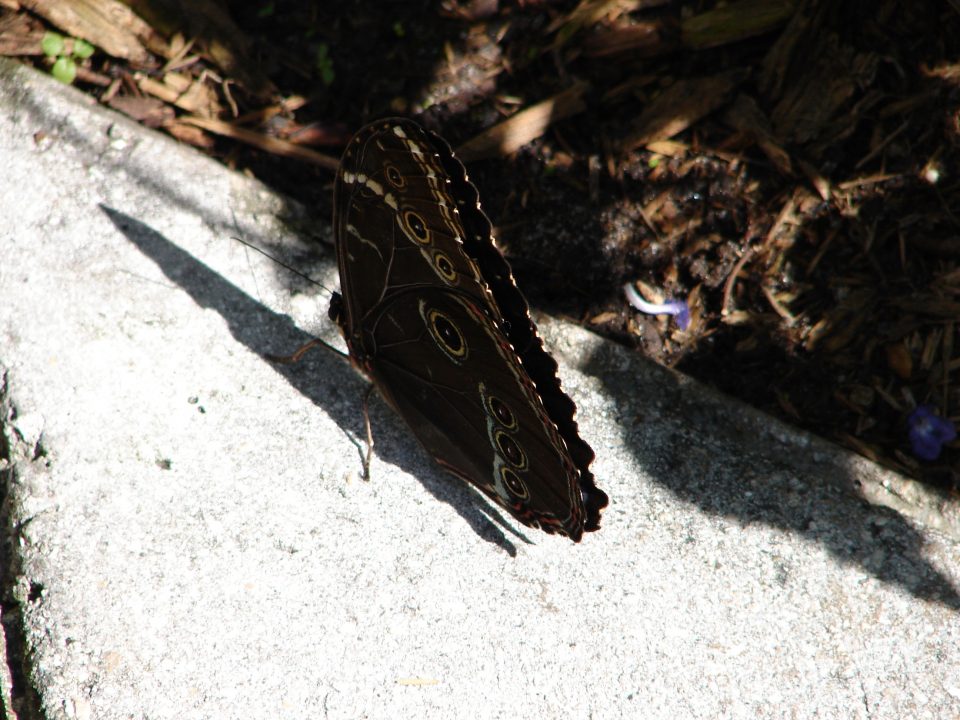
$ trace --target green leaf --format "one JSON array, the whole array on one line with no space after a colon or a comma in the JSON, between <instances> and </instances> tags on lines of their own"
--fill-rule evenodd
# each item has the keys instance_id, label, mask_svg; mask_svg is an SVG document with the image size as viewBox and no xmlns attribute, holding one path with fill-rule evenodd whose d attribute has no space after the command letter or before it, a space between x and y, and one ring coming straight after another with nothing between
<instances>
[{"instance_id":1,"label":"green leaf","mask_svg":"<svg viewBox=\"0 0 960 720\"><path fill-rule=\"evenodd\" d=\"M259 18L263 18L273 16L275 11L275 3L271 2L267 2L259 9L257 14Z\"/></svg>"},{"instance_id":2,"label":"green leaf","mask_svg":"<svg viewBox=\"0 0 960 720\"><path fill-rule=\"evenodd\" d=\"M71 84L75 79L77 70L75 61L69 57L59 57L54 64L51 71L54 78L66 84Z\"/></svg>"},{"instance_id":3,"label":"green leaf","mask_svg":"<svg viewBox=\"0 0 960 720\"><path fill-rule=\"evenodd\" d=\"M397 21L393 23L392 29L396 37L401 38L405 37L406 33L405 27L401 21Z\"/></svg>"},{"instance_id":4,"label":"green leaf","mask_svg":"<svg viewBox=\"0 0 960 720\"><path fill-rule=\"evenodd\" d=\"M55 32L46 32L43 37L41 43L41 47L45 55L49 57L55 57L63 53L64 45L64 37Z\"/></svg>"},{"instance_id":5,"label":"green leaf","mask_svg":"<svg viewBox=\"0 0 960 720\"><path fill-rule=\"evenodd\" d=\"M325 43L320 43L316 49L316 68L324 85L329 86L333 83L335 76L333 59L329 57L329 46Z\"/></svg>"},{"instance_id":6,"label":"green leaf","mask_svg":"<svg viewBox=\"0 0 960 720\"><path fill-rule=\"evenodd\" d=\"M85 40L77 38L74 43L74 49L72 55L78 59L86 59L92 56L95 51L95 47L90 43Z\"/></svg>"}]
</instances>

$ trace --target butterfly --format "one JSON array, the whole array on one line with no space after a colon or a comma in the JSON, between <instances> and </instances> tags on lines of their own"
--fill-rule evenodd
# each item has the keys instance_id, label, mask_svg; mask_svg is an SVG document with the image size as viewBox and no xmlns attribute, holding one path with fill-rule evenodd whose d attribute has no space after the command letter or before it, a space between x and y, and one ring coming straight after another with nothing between
<instances>
[{"instance_id":1,"label":"butterfly","mask_svg":"<svg viewBox=\"0 0 960 720\"><path fill-rule=\"evenodd\" d=\"M595 454L578 433L573 402L561 389L555 360L546 352L508 264L494 243L491 224L479 205L478 191L445 141L409 120L392 118L371 123L356 133L343 153L334 185L334 233L341 288L332 298L329 316L339 325L351 357L441 467L482 491L521 523L580 542L583 532L597 530L608 499L588 469Z\"/></svg>"}]
</instances>

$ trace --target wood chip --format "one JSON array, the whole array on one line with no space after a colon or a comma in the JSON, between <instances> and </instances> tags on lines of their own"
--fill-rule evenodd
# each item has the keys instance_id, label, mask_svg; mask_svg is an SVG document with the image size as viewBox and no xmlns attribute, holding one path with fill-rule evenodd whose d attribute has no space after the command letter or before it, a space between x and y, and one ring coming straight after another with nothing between
<instances>
[{"instance_id":1,"label":"wood chip","mask_svg":"<svg viewBox=\"0 0 960 720\"><path fill-rule=\"evenodd\" d=\"M887 345L885 349L887 362L888 367L896 374L904 380L909 380L911 376L913 364L911 354L903 341L893 344Z\"/></svg>"},{"instance_id":2,"label":"wood chip","mask_svg":"<svg viewBox=\"0 0 960 720\"><path fill-rule=\"evenodd\" d=\"M490 128L462 145L456 151L462 160L468 161L511 154L533 140L543 135L551 123L580 112L585 109L584 94L589 87L587 83L580 82L547 100L541 102L520 112L506 120Z\"/></svg>"},{"instance_id":3,"label":"wood chip","mask_svg":"<svg viewBox=\"0 0 960 720\"><path fill-rule=\"evenodd\" d=\"M668 157L677 158L681 158L687 155L690 150L690 144L670 140L660 140L646 144L647 149L654 153Z\"/></svg>"},{"instance_id":4,"label":"wood chip","mask_svg":"<svg viewBox=\"0 0 960 720\"><path fill-rule=\"evenodd\" d=\"M145 65L152 58L140 38L158 38L152 28L128 7L117 0L72 0L68 3L61 0L21 0L21 4L27 9L44 18L69 36L85 39L101 50L112 56L125 59L137 65Z\"/></svg>"},{"instance_id":5,"label":"wood chip","mask_svg":"<svg viewBox=\"0 0 960 720\"><path fill-rule=\"evenodd\" d=\"M626 26L604 29L593 33L582 42L583 54L588 57L600 58L629 52L634 57L652 57L666 54L677 49L680 44L677 31L664 21L635 22Z\"/></svg>"},{"instance_id":6,"label":"wood chip","mask_svg":"<svg viewBox=\"0 0 960 720\"><path fill-rule=\"evenodd\" d=\"M589 319L588 323L595 325L610 323L620 318L620 314L612 311L605 311Z\"/></svg>"},{"instance_id":7,"label":"wood chip","mask_svg":"<svg viewBox=\"0 0 960 720\"><path fill-rule=\"evenodd\" d=\"M692 16L682 22L682 42L685 47L700 50L725 45L767 33L786 24L794 14L796 4L795 0L742 0L726 4L718 4L717 8Z\"/></svg>"},{"instance_id":8,"label":"wood chip","mask_svg":"<svg viewBox=\"0 0 960 720\"><path fill-rule=\"evenodd\" d=\"M741 93L723 115L723 120L732 127L751 138L782 175L793 176L793 170L789 153L779 143L773 133L769 120L754 98L745 94Z\"/></svg>"},{"instance_id":9,"label":"wood chip","mask_svg":"<svg viewBox=\"0 0 960 720\"><path fill-rule=\"evenodd\" d=\"M583 0L569 13L555 19L546 29L547 34L560 30L553 46L560 47L579 30L593 26L605 19L612 21L624 13L632 11L645 4L640 0Z\"/></svg>"},{"instance_id":10,"label":"wood chip","mask_svg":"<svg viewBox=\"0 0 960 720\"><path fill-rule=\"evenodd\" d=\"M187 112L206 117L215 117L223 110L217 101L217 97L212 87L202 81L175 73L167 73L161 82L141 73L137 73L134 78L140 90L146 94L154 96Z\"/></svg>"},{"instance_id":11,"label":"wood chip","mask_svg":"<svg viewBox=\"0 0 960 720\"><path fill-rule=\"evenodd\" d=\"M198 127L182 123L175 119L165 124L162 128L176 139L193 146L207 150L212 150L215 145L215 141L213 137Z\"/></svg>"},{"instance_id":12,"label":"wood chip","mask_svg":"<svg viewBox=\"0 0 960 720\"><path fill-rule=\"evenodd\" d=\"M38 56L43 54L41 43L46 31L40 21L25 14L19 14L0 17L0 55L7 56L20 56L27 55Z\"/></svg>"},{"instance_id":13,"label":"wood chip","mask_svg":"<svg viewBox=\"0 0 960 720\"><path fill-rule=\"evenodd\" d=\"M831 182L824 176L812 165L802 159L797 159L798 166L814 187L817 192L824 201L829 201L832 195Z\"/></svg>"},{"instance_id":14,"label":"wood chip","mask_svg":"<svg viewBox=\"0 0 960 720\"><path fill-rule=\"evenodd\" d=\"M126 96L114 96L109 102L109 106L123 113L148 127L159 128L174 118L174 109L158 98L146 97Z\"/></svg>"},{"instance_id":15,"label":"wood chip","mask_svg":"<svg viewBox=\"0 0 960 720\"><path fill-rule=\"evenodd\" d=\"M651 102L638 119L635 129L621 142L621 149L626 152L654 141L668 139L681 132L725 104L734 90L750 75L748 70L739 68L712 76L677 81Z\"/></svg>"},{"instance_id":16,"label":"wood chip","mask_svg":"<svg viewBox=\"0 0 960 720\"><path fill-rule=\"evenodd\" d=\"M836 33L826 30L822 25L828 13L820 12L809 18L802 10L797 12L780 41L773 46L764 62L759 82L765 103L775 103L771 118L777 137L785 144L810 142L824 133L829 122L837 119L846 131L856 125L857 117L848 106L859 90L870 85L879 63L879 55L871 52L860 52L841 41Z\"/></svg>"}]
</instances>

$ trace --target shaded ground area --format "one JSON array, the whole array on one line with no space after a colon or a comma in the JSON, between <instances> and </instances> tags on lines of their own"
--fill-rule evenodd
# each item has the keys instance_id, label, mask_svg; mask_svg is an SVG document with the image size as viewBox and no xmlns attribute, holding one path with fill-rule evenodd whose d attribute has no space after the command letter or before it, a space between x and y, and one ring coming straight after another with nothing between
<instances>
[{"instance_id":1,"label":"shaded ground area","mask_svg":"<svg viewBox=\"0 0 960 720\"><path fill-rule=\"evenodd\" d=\"M949 2L741 0L726 4L661 0L362 2L183 3L143 1L90 0L83 15L49 0L0 0L0 54L18 55L42 68L75 66L75 84L103 102L248 171L328 216L334 163L351 132L370 119L397 114L413 117L459 146L519 282L535 307L570 316L702 381L954 494L960 487L960 442L949 443L936 459L920 460L908 439L909 415L920 404L953 421L960 419L956 322L960 315L960 178L956 152L960 119L960 10ZM627 306L621 286L633 281L647 300L686 299L693 321L684 332L666 316L640 314ZM43 40L50 29L66 37L55 53ZM74 37L91 42L96 53L78 53Z\"/></svg>"}]
</instances>

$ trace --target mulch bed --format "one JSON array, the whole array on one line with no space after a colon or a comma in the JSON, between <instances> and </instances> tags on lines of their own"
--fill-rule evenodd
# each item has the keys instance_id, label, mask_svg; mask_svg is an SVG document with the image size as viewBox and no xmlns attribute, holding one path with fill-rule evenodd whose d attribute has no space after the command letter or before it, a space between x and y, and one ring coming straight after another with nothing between
<instances>
[{"instance_id":1,"label":"mulch bed","mask_svg":"<svg viewBox=\"0 0 960 720\"><path fill-rule=\"evenodd\" d=\"M960 316L960 177L956 149L960 132L960 2L742 0L726 3L655 0L372 2L136 2L137 15L116 0L0 0L0 50L46 70L74 66L74 84L111 107L215 155L329 216L332 169L351 131L385 114L411 116L459 147L522 287L534 306L570 317L734 396L952 494L960 491L960 441L925 449L909 441L918 405L955 423L960 417L956 323ZM625 302L623 285L631 281L647 301L686 300L692 321L684 331L669 316L638 313ZM65 38L60 52L44 55L44 37L52 30ZM93 56L74 51L77 38L94 45Z\"/></svg>"}]
</instances>

